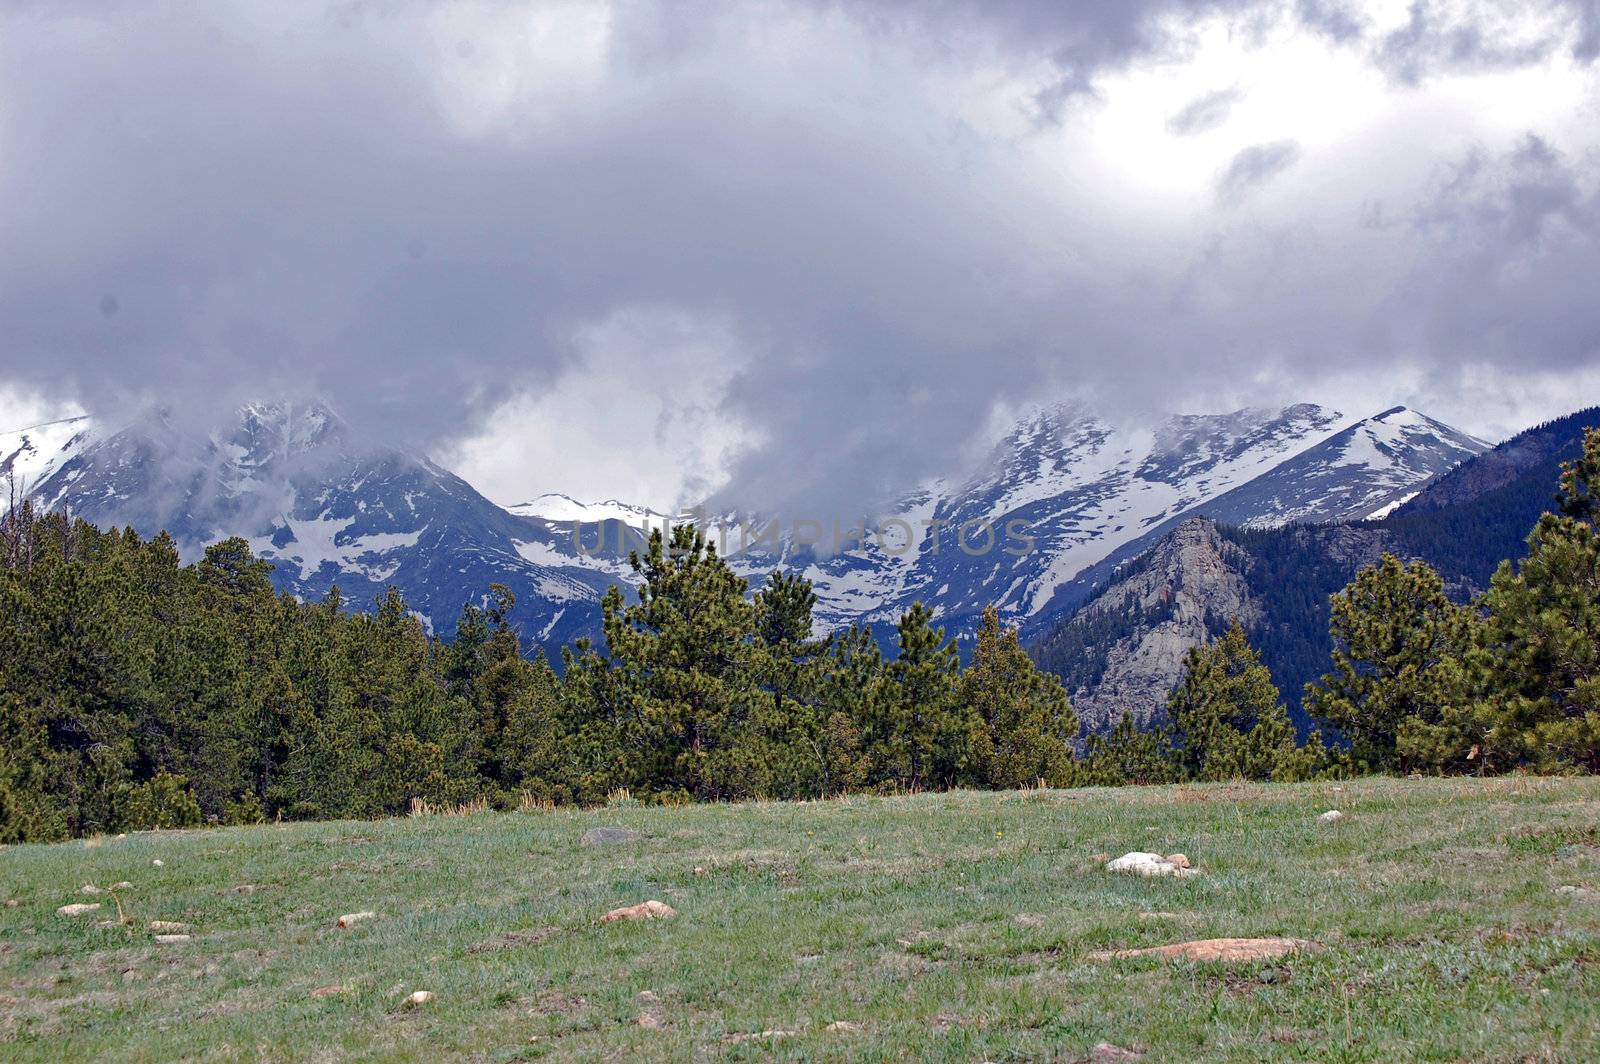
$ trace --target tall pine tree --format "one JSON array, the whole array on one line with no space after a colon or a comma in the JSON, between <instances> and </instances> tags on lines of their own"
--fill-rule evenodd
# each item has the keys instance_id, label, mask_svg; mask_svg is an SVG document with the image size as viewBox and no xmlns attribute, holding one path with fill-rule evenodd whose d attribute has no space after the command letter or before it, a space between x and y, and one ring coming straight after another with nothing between
<instances>
[{"instance_id":1,"label":"tall pine tree","mask_svg":"<svg viewBox=\"0 0 1600 1064\"><path fill-rule=\"evenodd\" d=\"M1477 658L1487 714L1495 722L1485 740L1485 749L1504 762L1527 761L1544 768L1578 767L1600 773L1600 532L1597 528L1600 506L1600 429L1588 429L1581 458L1563 465L1558 496L1559 513L1545 513L1528 537L1529 552L1519 569L1503 562L1482 602L1489 613L1481 637L1483 653Z\"/></svg>"},{"instance_id":2,"label":"tall pine tree","mask_svg":"<svg viewBox=\"0 0 1600 1064\"><path fill-rule=\"evenodd\" d=\"M1309 713L1335 728L1350 744L1350 754L1359 767L1380 771L1418 768L1423 745L1417 727L1435 727L1458 716L1471 697L1464 657L1470 645L1473 621L1470 611L1449 601L1440 576L1422 560L1404 565L1392 554L1384 554L1379 565L1361 570L1353 581L1331 599L1330 632L1334 643L1333 670L1306 688L1304 704ZM1403 732L1412 737L1403 749L1399 741Z\"/></svg>"}]
</instances>

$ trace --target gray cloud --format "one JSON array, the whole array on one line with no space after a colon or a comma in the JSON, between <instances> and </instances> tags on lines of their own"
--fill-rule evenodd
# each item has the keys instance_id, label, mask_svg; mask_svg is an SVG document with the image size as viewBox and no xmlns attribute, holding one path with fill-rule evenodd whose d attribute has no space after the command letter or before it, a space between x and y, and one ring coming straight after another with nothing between
<instances>
[{"instance_id":1,"label":"gray cloud","mask_svg":"<svg viewBox=\"0 0 1600 1064\"><path fill-rule=\"evenodd\" d=\"M1555 304L1597 271L1593 197L1580 193L1573 159L1484 158L1452 170L1424 211L1393 205L1382 216L1413 218L1401 246L1328 247L1297 219L1180 218L1210 239L1136 250L1091 199L1074 200L1014 136L974 128L947 82L974 70L1015 72L1022 94L1039 60L1053 70L1052 108L1073 107L1098 73L1177 49L1184 14L1254 10L1253 2L992 2L724 5L617 4L602 47L586 52L583 10L538 3L552 46L519 62L530 31L513 5L342 4L325 10L242 0L195 9L182 4L11 7L0 18L0 378L110 412L151 400L204 412L265 394L326 395L357 428L431 450L483 429L507 395L548 391L587 355L583 338L620 314L665 307L680 334L699 321L737 351L718 414L760 430L721 497L747 506L850 510L935 469L1001 405L1072 387L1128 408L1183 402L1250 365L1307 378L1331 362L1384 365L1402 356L1445 370L1471 358L1558 366L1595 353L1593 300ZM1218 181L1218 196L1233 200L1270 178L1298 179L1291 139L1243 149ZM1377 264L1404 279L1405 299L1352 290ZM1299 17L1350 43L1328 4L1300 5ZM1499 251L1512 250L1531 280L1494 276ZM614 437L573 446L639 446L637 426L618 425ZM1433 49L1443 38L1423 32L1394 51Z\"/></svg>"},{"instance_id":2,"label":"gray cloud","mask_svg":"<svg viewBox=\"0 0 1600 1064\"><path fill-rule=\"evenodd\" d=\"M1173 135L1190 135L1208 131L1223 124L1234 105L1244 98L1244 92L1235 86L1210 92L1194 99L1167 119L1166 128Z\"/></svg>"},{"instance_id":3,"label":"gray cloud","mask_svg":"<svg viewBox=\"0 0 1600 1064\"><path fill-rule=\"evenodd\" d=\"M1498 156L1475 152L1445 168L1433 196L1416 210L1411 224L1430 249L1426 269L1414 270L1378 314L1405 322L1429 348L1560 372L1595 367L1600 356L1600 313L1592 294L1600 258L1600 191L1583 192L1578 180L1578 162L1563 156L1532 134L1513 150ZM1593 401L1594 396L1573 396L1574 407ZM1404 313L1408 307L1426 308L1422 315Z\"/></svg>"},{"instance_id":4,"label":"gray cloud","mask_svg":"<svg viewBox=\"0 0 1600 1064\"><path fill-rule=\"evenodd\" d=\"M1302 23L1340 43L1345 43L1357 40L1366 32L1366 21L1355 6L1347 0L1296 0L1295 10Z\"/></svg>"},{"instance_id":5,"label":"gray cloud","mask_svg":"<svg viewBox=\"0 0 1600 1064\"><path fill-rule=\"evenodd\" d=\"M1227 204L1237 203L1255 188L1294 165L1301 157L1301 149L1293 139L1253 145L1240 150L1218 176L1215 185L1218 201Z\"/></svg>"},{"instance_id":6,"label":"gray cloud","mask_svg":"<svg viewBox=\"0 0 1600 1064\"><path fill-rule=\"evenodd\" d=\"M1407 24L1372 42L1373 61L1398 80L1412 85L1437 72L1514 68L1541 62L1568 46L1572 55L1583 62L1595 59L1600 35L1600 4L1595 0L1525 0L1519 3L1489 2L1465 6L1445 0L1412 0ZM1507 33L1507 20L1517 16L1548 15L1548 27L1540 31Z\"/></svg>"}]
</instances>

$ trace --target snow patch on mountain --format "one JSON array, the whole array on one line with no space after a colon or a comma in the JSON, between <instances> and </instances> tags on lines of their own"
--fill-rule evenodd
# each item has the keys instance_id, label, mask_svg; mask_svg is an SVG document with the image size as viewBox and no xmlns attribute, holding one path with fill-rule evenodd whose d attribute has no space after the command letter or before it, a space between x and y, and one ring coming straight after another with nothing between
<instances>
[{"instance_id":1,"label":"snow patch on mountain","mask_svg":"<svg viewBox=\"0 0 1600 1064\"><path fill-rule=\"evenodd\" d=\"M6 432L0 432L0 480L13 479L19 491L29 491L49 477L56 469L93 443L95 438L94 425L88 416L79 416Z\"/></svg>"},{"instance_id":2,"label":"snow patch on mountain","mask_svg":"<svg viewBox=\"0 0 1600 1064\"><path fill-rule=\"evenodd\" d=\"M591 524L614 520L637 526L643 524L659 525L663 521L669 519L667 514L648 507L629 504L612 499L594 503L584 503L560 493L546 493L530 501L514 505L508 508L511 513L556 522Z\"/></svg>"}]
</instances>

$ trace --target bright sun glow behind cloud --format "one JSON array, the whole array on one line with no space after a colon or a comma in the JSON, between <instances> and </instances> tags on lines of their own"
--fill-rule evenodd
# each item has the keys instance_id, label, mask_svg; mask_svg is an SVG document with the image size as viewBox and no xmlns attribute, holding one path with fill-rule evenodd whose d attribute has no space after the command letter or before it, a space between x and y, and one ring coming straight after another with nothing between
<instances>
[{"instance_id":1,"label":"bright sun glow behind cloud","mask_svg":"<svg viewBox=\"0 0 1600 1064\"><path fill-rule=\"evenodd\" d=\"M1354 48L1342 47L1286 18L1269 23L1215 15L1189 30L1188 45L1177 55L1145 61L1096 80L1094 94L1066 116L1053 140L1058 162L1056 177L1100 194L1109 208L1167 223L1211 207L1217 178L1239 152L1255 145L1294 142L1301 155L1283 195L1318 195L1316 174L1333 155L1342 179L1339 200L1346 204L1362 192L1377 196L1430 176L1439 154L1475 144L1502 148L1528 132L1530 116L1568 116L1549 131L1558 146L1587 147L1597 139L1593 114L1583 115L1594 89L1591 74L1564 56L1547 65L1436 76L1420 87L1396 81ZM1190 134L1174 132L1169 123L1186 107L1209 94L1228 98L1213 126ZM1379 26L1396 26L1405 5L1373 3L1367 15ZM1530 15L1523 33L1549 29L1547 20ZM1260 196L1270 204L1277 197L1269 187Z\"/></svg>"}]
</instances>

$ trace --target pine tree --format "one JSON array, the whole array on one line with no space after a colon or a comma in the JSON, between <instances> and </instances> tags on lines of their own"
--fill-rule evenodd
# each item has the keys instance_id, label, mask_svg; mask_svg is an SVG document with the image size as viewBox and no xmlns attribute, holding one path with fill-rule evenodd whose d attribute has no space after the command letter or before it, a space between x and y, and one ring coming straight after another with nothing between
<instances>
[{"instance_id":1,"label":"pine tree","mask_svg":"<svg viewBox=\"0 0 1600 1064\"><path fill-rule=\"evenodd\" d=\"M47 769L48 741L46 730L17 695L0 694L0 844L55 841L67 835L67 819L51 791Z\"/></svg>"},{"instance_id":2,"label":"pine tree","mask_svg":"<svg viewBox=\"0 0 1600 1064\"><path fill-rule=\"evenodd\" d=\"M1503 562L1482 602L1489 613L1481 635L1482 653L1476 658L1487 716L1493 723L1484 739L1484 753L1502 766L1522 760L1543 768L1577 767L1600 773L1600 532L1597 528L1600 506L1600 429L1588 429L1581 458L1563 464L1558 499L1560 513L1545 513L1530 534L1528 554L1518 570Z\"/></svg>"},{"instance_id":3,"label":"pine tree","mask_svg":"<svg viewBox=\"0 0 1600 1064\"><path fill-rule=\"evenodd\" d=\"M809 579L775 570L753 600L760 689L768 695L754 708L747 738L758 767L760 792L775 798L817 797L828 792L833 783L833 745L846 736L830 725L830 715L823 703L828 641L811 638L816 597Z\"/></svg>"},{"instance_id":4,"label":"pine tree","mask_svg":"<svg viewBox=\"0 0 1600 1064\"><path fill-rule=\"evenodd\" d=\"M869 747L875 762L874 775L883 782L914 789L941 789L955 785L967 770L967 743L976 717L960 701L958 687L960 663L956 645L945 642L944 630L931 625L931 612L916 601L897 624L898 656L886 666L882 695L873 707Z\"/></svg>"},{"instance_id":5,"label":"pine tree","mask_svg":"<svg viewBox=\"0 0 1600 1064\"><path fill-rule=\"evenodd\" d=\"M1346 588L1331 598L1330 631L1334 642L1333 671L1307 686L1304 703L1309 713L1334 727L1351 745L1351 755L1359 766L1382 771L1432 767L1417 760L1424 745L1417 730L1457 718L1471 696L1464 660L1473 633L1471 611L1449 602L1439 575L1423 561L1404 565L1392 555L1384 554L1379 565L1362 569ZM1398 740L1403 733L1411 736L1403 750Z\"/></svg>"},{"instance_id":6,"label":"pine tree","mask_svg":"<svg viewBox=\"0 0 1600 1064\"><path fill-rule=\"evenodd\" d=\"M1108 734L1091 734L1086 742L1085 755L1075 766L1074 783L1080 786L1120 786L1126 784L1157 784L1175 782L1180 776L1179 758L1171 746L1168 729L1140 730L1131 713L1125 713L1115 728Z\"/></svg>"},{"instance_id":7,"label":"pine tree","mask_svg":"<svg viewBox=\"0 0 1600 1064\"><path fill-rule=\"evenodd\" d=\"M997 609L992 603L984 611L971 661L961 678L960 699L975 716L969 741L975 781L994 788L1013 789L1043 781L1051 786L1065 786L1072 780L1072 743L1079 726L1065 690L1056 676L1041 672L1020 645L1017 628L1001 628Z\"/></svg>"},{"instance_id":8,"label":"pine tree","mask_svg":"<svg viewBox=\"0 0 1600 1064\"><path fill-rule=\"evenodd\" d=\"M704 798L727 798L748 795L761 782L744 741L758 690L760 656L754 643L755 609L745 598L746 586L696 528L686 524L675 528L669 545L657 529L650 538L644 558L633 552L629 562L643 579L637 604L624 606L620 594L608 594L602 604L604 633L611 657L624 676L631 705L629 728L632 742L647 759L646 778L652 790Z\"/></svg>"},{"instance_id":9,"label":"pine tree","mask_svg":"<svg viewBox=\"0 0 1600 1064\"><path fill-rule=\"evenodd\" d=\"M1208 645L1193 647L1186 653L1183 676L1168 701L1172 745L1183 777L1202 780L1269 779L1295 747L1295 732L1279 699L1279 691L1236 619L1223 636Z\"/></svg>"},{"instance_id":10,"label":"pine tree","mask_svg":"<svg viewBox=\"0 0 1600 1064\"><path fill-rule=\"evenodd\" d=\"M508 786L529 791L546 800L571 800L572 794L567 777L563 746L571 726L562 703L562 685L541 648L528 668L526 678L510 703L498 753Z\"/></svg>"},{"instance_id":11,"label":"pine tree","mask_svg":"<svg viewBox=\"0 0 1600 1064\"><path fill-rule=\"evenodd\" d=\"M821 772L819 788L821 794L836 794L886 782L874 774L874 760L868 749L869 733L876 723L887 716L882 706L887 694L884 655L870 626L853 625L830 640L820 676L820 705L826 717L818 760Z\"/></svg>"}]
</instances>

